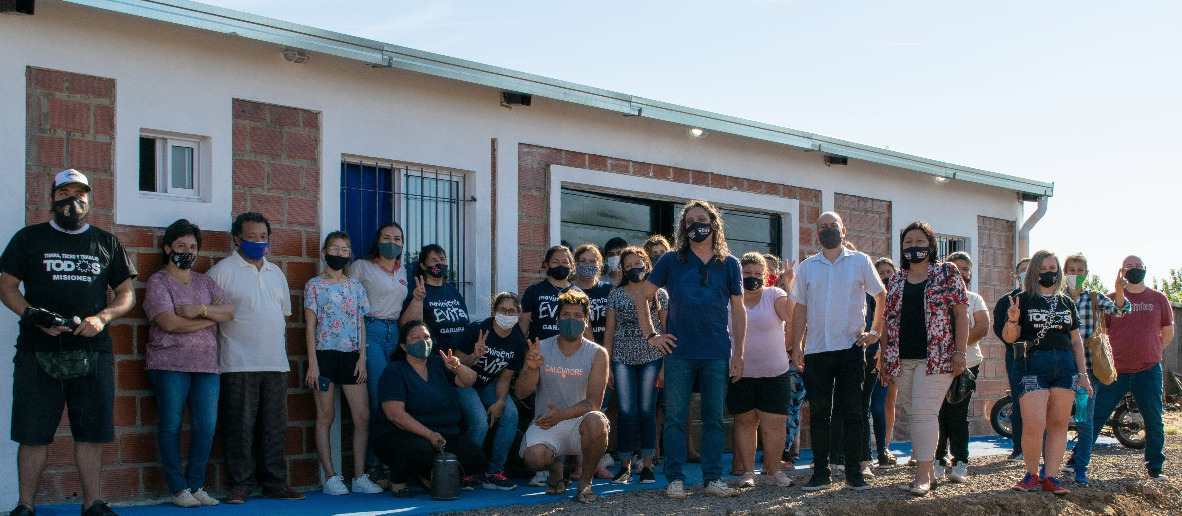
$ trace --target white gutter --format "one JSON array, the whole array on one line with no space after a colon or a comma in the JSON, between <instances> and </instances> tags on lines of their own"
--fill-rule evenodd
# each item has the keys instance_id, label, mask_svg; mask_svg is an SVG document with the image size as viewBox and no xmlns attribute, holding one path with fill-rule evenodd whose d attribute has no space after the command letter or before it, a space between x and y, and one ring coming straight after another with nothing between
<instances>
[{"instance_id":1,"label":"white gutter","mask_svg":"<svg viewBox=\"0 0 1182 516\"><path fill-rule=\"evenodd\" d=\"M1029 241L1029 236L1030 232L1046 213L1048 205L1048 197L1044 196L1038 199L1037 209L1031 214L1023 224L1018 233L1018 252L1015 259L1019 259L1030 256Z\"/></svg>"}]
</instances>

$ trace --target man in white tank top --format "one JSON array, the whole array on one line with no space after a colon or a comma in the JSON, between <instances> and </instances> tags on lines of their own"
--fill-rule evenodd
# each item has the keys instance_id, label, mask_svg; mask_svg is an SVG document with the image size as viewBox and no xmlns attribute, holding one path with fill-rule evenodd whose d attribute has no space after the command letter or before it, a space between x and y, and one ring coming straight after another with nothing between
<instances>
[{"instance_id":1,"label":"man in white tank top","mask_svg":"<svg viewBox=\"0 0 1182 516\"><path fill-rule=\"evenodd\" d=\"M583 337L589 316L590 301L586 294L572 289L559 296L558 335L541 341L535 339L530 342L523 368L515 387L516 398L523 399L536 391L534 419L522 440L521 455L528 467L535 471L550 470L547 494L563 494L565 490L562 458L567 455L581 456L581 472L577 494L578 502L589 502L597 499L590 487L596 468L607 447L609 424L605 415L600 411L608 378L608 355L605 349Z\"/></svg>"}]
</instances>

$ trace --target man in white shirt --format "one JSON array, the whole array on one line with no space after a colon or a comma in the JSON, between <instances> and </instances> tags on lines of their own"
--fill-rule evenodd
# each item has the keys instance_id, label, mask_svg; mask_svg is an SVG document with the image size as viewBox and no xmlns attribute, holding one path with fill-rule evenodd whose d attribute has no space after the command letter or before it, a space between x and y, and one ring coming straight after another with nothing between
<instances>
[{"instance_id":1,"label":"man in white shirt","mask_svg":"<svg viewBox=\"0 0 1182 516\"><path fill-rule=\"evenodd\" d=\"M817 220L817 236L824 250L800 263L789 299L795 302L790 353L798 368L802 368L810 411L810 430L814 460L814 475L802 489L809 491L819 490L830 484L830 411L844 422L845 477L847 485L854 490L869 489L860 468L863 425L867 424L865 413L860 411L865 363L864 347L878 340L882 329L886 293L871 260L867 255L846 249L841 245L846 231L840 217L836 212L825 212ZM876 302L871 332L865 332L866 293L872 295Z\"/></svg>"},{"instance_id":2,"label":"man in white shirt","mask_svg":"<svg viewBox=\"0 0 1182 516\"><path fill-rule=\"evenodd\" d=\"M226 502L232 504L245 503L248 480L255 475L265 498L301 500L306 496L288 486L284 449L286 440L287 406L286 392L289 367L286 349L286 318L292 314L288 282L280 267L264 258L269 245L270 225L266 218L256 212L247 212L238 216L232 224L231 235L239 249L212 267L207 273L223 290L235 308L235 319L218 325L222 403L230 408L220 417L224 432L229 491ZM255 456L261 458L256 477Z\"/></svg>"}]
</instances>

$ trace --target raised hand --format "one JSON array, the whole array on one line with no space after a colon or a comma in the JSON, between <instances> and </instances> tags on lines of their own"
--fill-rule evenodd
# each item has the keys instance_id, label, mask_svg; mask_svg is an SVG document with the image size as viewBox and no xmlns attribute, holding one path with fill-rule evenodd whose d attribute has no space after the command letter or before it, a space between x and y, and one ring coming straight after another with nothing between
<instances>
[{"instance_id":1,"label":"raised hand","mask_svg":"<svg viewBox=\"0 0 1182 516\"><path fill-rule=\"evenodd\" d=\"M1018 323L1021 312L1019 305L1019 301L1020 297L1011 295L1009 297L1010 305L1007 311L1007 316L1008 322Z\"/></svg>"},{"instance_id":2,"label":"raised hand","mask_svg":"<svg viewBox=\"0 0 1182 516\"><path fill-rule=\"evenodd\" d=\"M1118 271L1115 282L1115 291L1118 292L1123 291L1128 282L1125 279L1125 269L1121 267Z\"/></svg>"},{"instance_id":3,"label":"raised hand","mask_svg":"<svg viewBox=\"0 0 1182 516\"><path fill-rule=\"evenodd\" d=\"M528 342L528 347L525 359L525 365L532 369L540 369L544 363L544 358L540 351L540 340L536 338Z\"/></svg>"},{"instance_id":4,"label":"raised hand","mask_svg":"<svg viewBox=\"0 0 1182 516\"><path fill-rule=\"evenodd\" d=\"M473 352L471 355L474 359L483 356L488 350L486 343L486 341L489 331L481 330L474 346Z\"/></svg>"},{"instance_id":5,"label":"raised hand","mask_svg":"<svg viewBox=\"0 0 1182 516\"><path fill-rule=\"evenodd\" d=\"M413 292L413 296L414 300L418 301L422 301L425 297L426 293L425 288L425 279L422 275L416 277L416 286Z\"/></svg>"},{"instance_id":6,"label":"raised hand","mask_svg":"<svg viewBox=\"0 0 1182 516\"><path fill-rule=\"evenodd\" d=\"M453 351L449 349L446 353L442 350L438 350L443 360L445 366L449 371L454 372L456 371L460 364L459 358L454 355Z\"/></svg>"},{"instance_id":7,"label":"raised hand","mask_svg":"<svg viewBox=\"0 0 1182 516\"><path fill-rule=\"evenodd\" d=\"M780 278L785 278L786 281L791 281L794 277L794 268L797 260L793 259L790 264L786 258L784 260L784 268Z\"/></svg>"}]
</instances>

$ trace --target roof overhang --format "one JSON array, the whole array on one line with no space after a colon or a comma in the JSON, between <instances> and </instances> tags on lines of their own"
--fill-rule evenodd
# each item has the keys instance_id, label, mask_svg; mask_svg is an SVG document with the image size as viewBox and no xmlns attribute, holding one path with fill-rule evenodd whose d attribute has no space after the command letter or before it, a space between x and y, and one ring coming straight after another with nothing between
<instances>
[{"instance_id":1,"label":"roof overhang","mask_svg":"<svg viewBox=\"0 0 1182 516\"><path fill-rule=\"evenodd\" d=\"M946 178L1014 190L1024 199L1053 195L1054 184L939 161L783 127L729 116L450 57L185 0L61 0L67 2L150 19L349 59L379 67L389 67L509 91L518 92L600 109L749 138L891 166Z\"/></svg>"}]
</instances>

